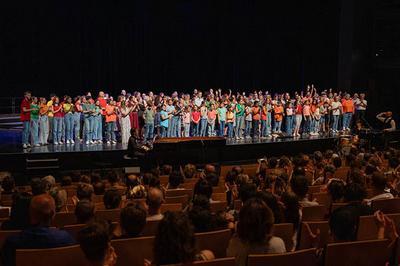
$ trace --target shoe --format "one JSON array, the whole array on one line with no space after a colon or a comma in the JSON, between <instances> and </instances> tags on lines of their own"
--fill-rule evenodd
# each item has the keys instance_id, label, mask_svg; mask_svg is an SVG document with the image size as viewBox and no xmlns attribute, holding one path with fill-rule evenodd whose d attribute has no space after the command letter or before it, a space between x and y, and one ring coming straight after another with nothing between
<instances>
[{"instance_id":1,"label":"shoe","mask_svg":"<svg viewBox=\"0 0 400 266\"><path fill-rule=\"evenodd\" d=\"M52 143L55 145L56 145L60 144L57 142Z\"/></svg>"},{"instance_id":2,"label":"shoe","mask_svg":"<svg viewBox=\"0 0 400 266\"><path fill-rule=\"evenodd\" d=\"M65 144L61 141L57 144L61 145Z\"/></svg>"},{"instance_id":3,"label":"shoe","mask_svg":"<svg viewBox=\"0 0 400 266\"><path fill-rule=\"evenodd\" d=\"M98 140L97 143L99 144L103 144L103 141L102 140Z\"/></svg>"},{"instance_id":4,"label":"shoe","mask_svg":"<svg viewBox=\"0 0 400 266\"><path fill-rule=\"evenodd\" d=\"M23 149L27 149L28 148L27 144L24 143L22 146L23 146Z\"/></svg>"},{"instance_id":5,"label":"shoe","mask_svg":"<svg viewBox=\"0 0 400 266\"><path fill-rule=\"evenodd\" d=\"M88 145L91 143L88 141L87 140L85 144Z\"/></svg>"},{"instance_id":6,"label":"shoe","mask_svg":"<svg viewBox=\"0 0 400 266\"><path fill-rule=\"evenodd\" d=\"M67 139L66 144L70 144L70 141L68 140Z\"/></svg>"},{"instance_id":7,"label":"shoe","mask_svg":"<svg viewBox=\"0 0 400 266\"><path fill-rule=\"evenodd\" d=\"M34 147L40 147L42 145L38 144L35 144Z\"/></svg>"},{"instance_id":8,"label":"shoe","mask_svg":"<svg viewBox=\"0 0 400 266\"><path fill-rule=\"evenodd\" d=\"M114 139L112 142L112 144L116 144L117 143Z\"/></svg>"},{"instance_id":9,"label":"shoe","mask_svg":"<svg viewBox=\"0 0 400 266\"><path fill-rule=\"evenodd\" d=\"M31 147L31 144L28 143L27 145L26 143L27 147Z\"/></svg>"},{"instance_id":10,"label":"shoe","mask_svg":"<svg viewBox=\"0 0 400 266\"><path fill-rule=\"evenodd\" d=\"M105 142L108 144L111 144L111 142L109 141Z\"/></svg>"},{"instance_id":11,"label":"shoe","mask_svg":"<svg viewBox=\"0 0 400 266\"><path fill-rule=\"evenodd\" d=\"M70 143L73 144L76 142L74 140L70 140Z\"/></svg>"},{"instance_id":12,"label":"shoe","mask_svg":"<svg viewBox=\"0 0 400 266\"><path fill-rule=\"evenodd\" d=\"M90 144L94 144L95 142L92 140L89 141Z\"/></svg>"}]
</instances>

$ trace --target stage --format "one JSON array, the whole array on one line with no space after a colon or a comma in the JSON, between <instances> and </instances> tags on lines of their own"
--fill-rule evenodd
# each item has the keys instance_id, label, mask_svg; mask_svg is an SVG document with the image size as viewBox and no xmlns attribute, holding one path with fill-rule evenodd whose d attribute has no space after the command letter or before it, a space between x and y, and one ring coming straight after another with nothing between
<instances>
[{"instance_id":1,"label":"stage","mask_svg":"<svg viewBox=\"0 0 400 266\"><path fill-rule=\"evenodd\" d=\"M229 140L217 137L207 138L169 138L157 140L154 144L154 148L144 160L133 159L129 160L124 158L127 146L119 143L115 145L103 144L86 145L81 143L58 145L49 145L29 148L24 150L20 143L20 131L13 132L0 130L0 170L24 173L47 173L55 171L62 171L80 169L96 169L141 166L149 164L178 164L193 163L197 164L212 163L229 163L247 161L254 161L258 158L283 155L291 155L301 153L311 153L317 150L334 149L337 144L338 136L316 136L301 138L289 138L281 137L269 139L259 139Z\"/></svg>"}]
</instances>

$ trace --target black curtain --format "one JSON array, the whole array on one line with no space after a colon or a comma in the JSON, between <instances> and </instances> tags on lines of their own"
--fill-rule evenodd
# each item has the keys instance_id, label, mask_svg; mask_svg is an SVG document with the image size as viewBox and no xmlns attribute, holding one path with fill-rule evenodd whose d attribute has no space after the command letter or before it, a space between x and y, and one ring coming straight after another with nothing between
<instances>
[{"instance_id":1,"label":"black curtain","mask_svg":"<svg viewBox=\"0 0 400 266\"><path fill-rule=\"evenodd\" d=\"M74 94L102 89L116 94L121 88L163 91L184 90L214 87L238 89L265 88L276 91L283 90L296 90L311 82L323 87L336 87L337 57L340 1L293 1L239 0L116 0L112 1L76 0L63 0L55 1L10 1L3 3L0 12L0 89L7 95L18 95L28 88L36 95L46 95L51 92Z\"/></svg>"}]
</instances>

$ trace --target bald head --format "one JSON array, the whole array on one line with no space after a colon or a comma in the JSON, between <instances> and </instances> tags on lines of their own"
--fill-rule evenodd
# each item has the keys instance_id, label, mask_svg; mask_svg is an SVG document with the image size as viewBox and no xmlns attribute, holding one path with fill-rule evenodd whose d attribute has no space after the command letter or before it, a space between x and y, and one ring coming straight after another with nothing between
<instances>
[{"instance_id":1,"label":"bald head","mask_svg":"<svg viewBox=\"0 0 400 266\"><path fill-rule=\"evenodd\" d=\"M147 199L147 204L149 208L149 214L151 215L159 213L160 211L161 206L164 201L164 199L163 194L161 190L157 188L151 188L150 190L149 188Z\"/></svg>"},{"instance_id":2,"label":"bald head","mask_svg":"<svg viewBox=\"0 0 400 266\"><path fill-rule=\"evenodd\" d=\"M51 221L55 214L55 202L53 198L49 195L47 194L42 194L33 197L30 204L30 220L32 225L42 225L49 226L51 223Z\"/></svg>"}]
</instances>

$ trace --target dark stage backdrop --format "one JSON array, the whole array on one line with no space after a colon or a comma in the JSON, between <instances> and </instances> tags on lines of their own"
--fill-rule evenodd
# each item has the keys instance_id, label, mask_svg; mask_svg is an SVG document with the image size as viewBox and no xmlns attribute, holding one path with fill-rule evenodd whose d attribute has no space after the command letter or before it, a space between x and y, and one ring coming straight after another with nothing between
<instances>
[{"instance_id":1,"label":"dark stage backdrop","mask_svg":"<svg viewBox=\"0 0 400 266\"><path fill-rule=\"evenodd\" d=\"M315 0L299 1L233 0L113 0L106 1L88 0L3 1L0 11L0 81L1 91L6 95L20 95L24 89L30 89L37 95L53 92L74 94L89 90L104 89L116 93L122 88L156 89L165 91L215 87L239 89L246 88L263 88L296 90L311 82L323 87L335 87L337 83L337 69L340 1L319 1Z\"/></svg>"}]
</instances>

